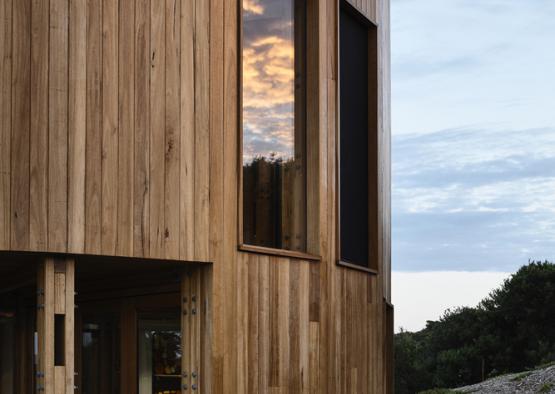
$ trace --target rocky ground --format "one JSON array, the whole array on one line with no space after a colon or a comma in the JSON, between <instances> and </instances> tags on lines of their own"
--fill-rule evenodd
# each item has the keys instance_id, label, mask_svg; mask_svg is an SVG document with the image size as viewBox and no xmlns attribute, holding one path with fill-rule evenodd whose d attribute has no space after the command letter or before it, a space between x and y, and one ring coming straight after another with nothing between
<instances>
[{"instance_id":1,"label":"rocky ground","mask_svg":"<svg viewBox=\"0 0 555 394\"><path fill-rule=\"evenodd\" d=\"M481 383L456 389L453 391L464 393L481 393L490 394L498 393L502 394L525 393L535 394L538 393L555 393L555 364L550 366L532 371L505 375L490 379Z\"/></svg>"}]
</instances>

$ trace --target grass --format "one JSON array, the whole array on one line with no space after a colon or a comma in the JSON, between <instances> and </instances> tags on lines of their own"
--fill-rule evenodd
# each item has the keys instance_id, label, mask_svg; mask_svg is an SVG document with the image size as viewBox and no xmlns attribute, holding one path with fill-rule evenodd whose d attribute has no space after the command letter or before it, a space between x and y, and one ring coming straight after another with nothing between
<instances>
[{"instance_id":1,"label":"grass","mask_svg":"<svg viewBox=\"0 0 555 394\"><path fill-rule=\"evenodd\" d=\"M530 371L526 372L524 372L519 374L511 379L511 381L515 382L519 382L521 381L532 374L532 372Z\"/></svg>"},{"instance_id":2,"label":"grass","mask_svg":"<svg viewBox=\"0 0 555 394\"><path fill-rule=\"evenodd\" d=\"M549 393L555 386L553 383L546 383L539 389L538 393Z\"/></svg>"},{"instance_id":3,"label":"grass","mask_svg":"<svg viewBox=\"0 0 555 394\"><path fill-rule=\"evenodd\" d=\"M545 369L550 367L555 366L555 361L553 361L548 363L542 364L536 367L536 369Z\"/></svg>"}]
</instances>

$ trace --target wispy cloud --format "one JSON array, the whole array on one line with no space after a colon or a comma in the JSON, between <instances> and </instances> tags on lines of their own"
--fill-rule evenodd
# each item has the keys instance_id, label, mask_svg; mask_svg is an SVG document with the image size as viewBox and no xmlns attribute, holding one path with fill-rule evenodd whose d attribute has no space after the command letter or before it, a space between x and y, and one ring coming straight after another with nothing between
<instances>
[{"instance_id":1,"label":"wispy cloud","mask_svg":"<svg viewBox=\"0 0 555 394\"><path fill-rule=\"evenodd\" d=\"M467 269L471 270L494 269L512 270L530 259L555 258L555 142L555 128L526 130L499 130L465 129L446 130L430 134L402 135L394 137L393 233L394 237L394 262L398 269L420 270L435 269Z\"/></svg>"}]
</instances>

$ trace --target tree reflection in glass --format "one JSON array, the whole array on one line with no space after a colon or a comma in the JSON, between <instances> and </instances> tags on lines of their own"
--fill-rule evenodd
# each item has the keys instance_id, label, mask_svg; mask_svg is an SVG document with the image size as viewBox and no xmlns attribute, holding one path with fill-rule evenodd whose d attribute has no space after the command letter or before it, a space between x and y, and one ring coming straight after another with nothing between
<instances>
[{"instance_id":1,"label":"tree reflection in glass","mask_svg":"<svg viewBox=\"0 0 555 394\"><path fill-rule=\"evenodd\" d=\"M251 245L300 251L306 251L306 167L305 64L304 56L306 43L305 22L306 5L304 0L243 0L242 81L243 171L243 242Z\"/></svg>"}]
</instances>

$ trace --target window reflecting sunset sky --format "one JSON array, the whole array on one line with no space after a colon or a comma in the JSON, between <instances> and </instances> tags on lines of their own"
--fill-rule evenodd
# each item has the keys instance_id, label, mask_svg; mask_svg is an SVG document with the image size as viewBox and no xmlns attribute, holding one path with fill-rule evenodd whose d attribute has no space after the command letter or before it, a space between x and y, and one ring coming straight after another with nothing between
<instances>
[{"instance_id":1,"label":"window reflecting sunset sky","mask_svg":"<svg viewBox=\"0 0 555 394\"><path fill-rule=\"evenodd\" d=\"M287 160L294 156L294 80L295 76L294 65L294 14L293 0L243 0L243 50L242 55L243 71L243 160L245 164L260 156L280 158Z\"/></svg>"}]
</instances>

